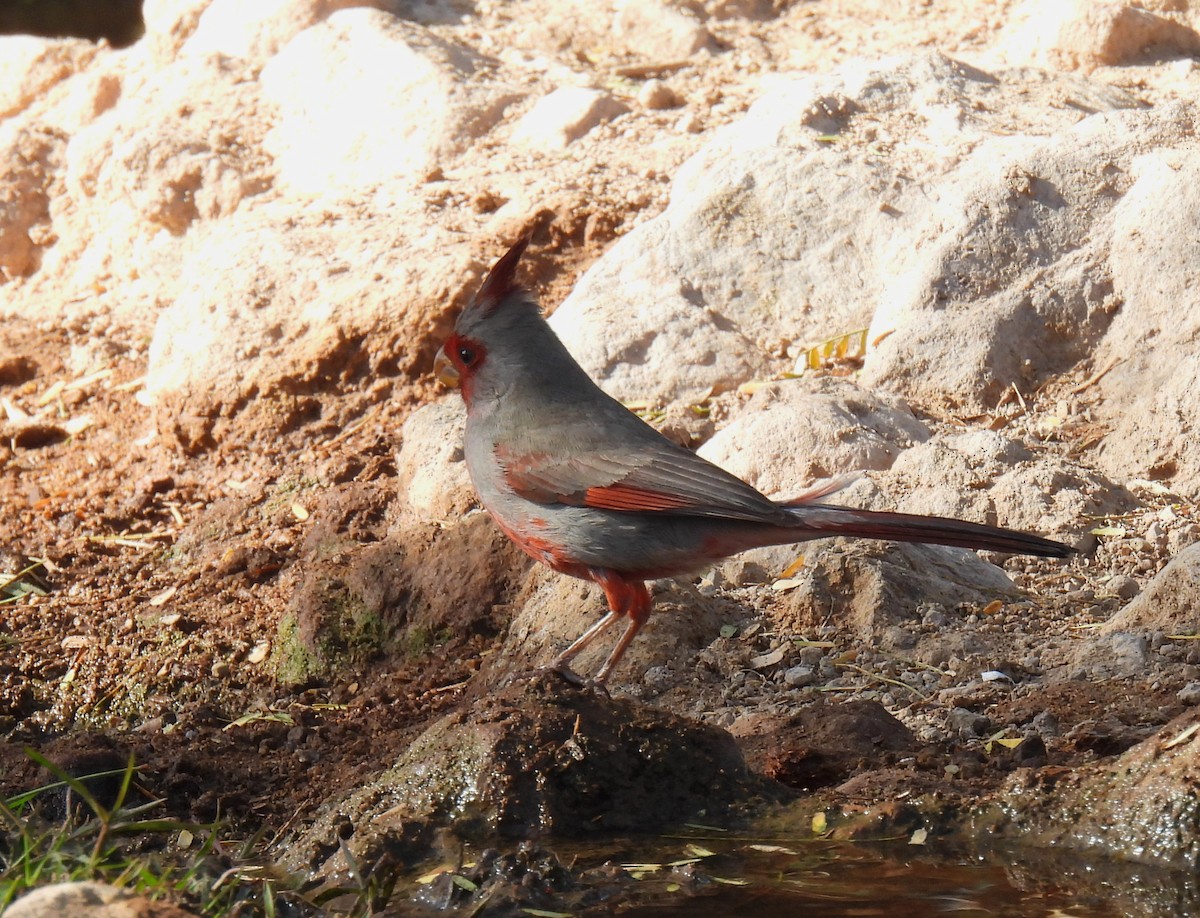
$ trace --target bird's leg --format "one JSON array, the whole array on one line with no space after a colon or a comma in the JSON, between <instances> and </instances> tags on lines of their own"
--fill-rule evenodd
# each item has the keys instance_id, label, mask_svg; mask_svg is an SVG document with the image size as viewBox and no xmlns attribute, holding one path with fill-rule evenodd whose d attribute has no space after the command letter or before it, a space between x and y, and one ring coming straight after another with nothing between
<instances>
[{"instance_id":1,"label":"bird's leg","mask_svg":"<svg viewBox=\"0 0 1200 918\"><path fill-rule=\"evenodd\" d=\"M594 679L594 683L598 686L603 687L609 676L649 617L652 602L649 592L644 582L637 580L629 580L605 571L607 575L604 579L598 579L605 592L611 607L627 616L629 621L625 631Z\"/></svg>"},{"instance_id":2,"label":"bird's leg","mask_svg":"<svg viewBox=\"0 0 1200 918\"><path fill-rule=\"evenodd\" d=\"M613 609L589 628L567 648L552 661L549 668L563 676L567 681L577 685L583 684L583 680L570 669L570 663L575 657L621 617L622 613Z\"/></svg>"},{"instance_id":3,"label":"bird's leg","mask_svg":"<svg viewBox=\"0 0 1200 918\"><path fill-rule=\"evenodd\" d=\"M592 682L602 688L606 680L648 618L651 606L651 598L644 582L624 578L608 569L594 568L589 571L593 580L604 590L610 611L580 636L550 664L550 668L574 684L579 684L581 680L570 668L569 664L575 657L621 617L629 616L627 628Z\"/></svg>"}]
</instances>

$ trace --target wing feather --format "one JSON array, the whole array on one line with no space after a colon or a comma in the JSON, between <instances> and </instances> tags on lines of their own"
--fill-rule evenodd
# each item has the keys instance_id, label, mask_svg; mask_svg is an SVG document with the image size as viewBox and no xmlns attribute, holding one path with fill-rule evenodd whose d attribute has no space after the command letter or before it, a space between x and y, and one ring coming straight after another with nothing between
<instances>
[{"instance_id":1,"label":"wing feather","mask_svg":"<svg viewBox=\"0 0 1200 918\"><path fill-rule=\"evenodd\" d=\"M498 448L497 457L509 486L519 495L541 504L562 504L631 512L651 512L735 519L759 522L780 522L787 519L786 512L748 484L693 453L655 434L656 439L644 441L624 455L603 447L577 448L565 454L527 453L509 456Z\"/></svg>"}]
</instances>

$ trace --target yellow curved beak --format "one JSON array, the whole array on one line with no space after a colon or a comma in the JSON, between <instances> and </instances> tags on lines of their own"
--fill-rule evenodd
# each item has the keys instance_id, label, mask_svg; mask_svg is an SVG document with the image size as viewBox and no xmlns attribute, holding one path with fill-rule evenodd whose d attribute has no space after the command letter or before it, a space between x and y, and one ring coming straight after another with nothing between
<instances>
[{"instance_id":1,"label":"yellow curved beak","mask_svg":"<svg viewBox=\"0 0 1200 918\"><path fill-rule=\"evenodd\" d=\"M442 384L450 388L457 388L460 383L460 375L458 371L443 351L439 351L435 359L434 370L434 374Z\"/></svg>"}]
</instances>

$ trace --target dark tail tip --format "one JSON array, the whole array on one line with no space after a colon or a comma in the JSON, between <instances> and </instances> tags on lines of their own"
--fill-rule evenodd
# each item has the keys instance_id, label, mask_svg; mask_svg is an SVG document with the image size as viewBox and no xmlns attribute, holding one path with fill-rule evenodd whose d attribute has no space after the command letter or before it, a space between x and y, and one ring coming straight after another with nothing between
<instances>
[{"instance_id":1,"label":"dark tail tip","mask_svg":"<svg viewBox=\"0 0 1200 918\"><path fill-rule=\"evenodd\" d=\"M811 504L794 509L798 518L807 521L812 528L836 534L895 541L939 544L979 550L1066 559L1077 553L1077 549L1063 543L1022 532L947 518L882 511L869 511L825 504Z\"/></svg>"}]
</instances>

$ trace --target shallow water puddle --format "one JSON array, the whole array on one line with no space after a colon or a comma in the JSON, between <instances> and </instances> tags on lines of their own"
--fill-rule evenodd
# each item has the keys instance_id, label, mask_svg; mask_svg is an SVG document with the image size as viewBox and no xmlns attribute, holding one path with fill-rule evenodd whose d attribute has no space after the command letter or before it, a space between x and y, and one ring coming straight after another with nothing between
<instances>
[{"instance_id":1,"label":"shallow water puddle","mask_svg":"<svg viewBox=\"0 0 1200 918\"><path fill-rule=\"evenodd\" d=\"M499 871L470 881L472 862L436 883L426 877L426 889L412 900L429 910L427 914L452 912L485 915L578 916L614 914L636 916L687 914L688 918L753 915L771 911L780 916L816 915L840 918L984 915L1024 918L1113 918L1124 915L1169 918L1200 913L1197 879L1113 862L1087 861L1076 854L1044 851L1005 855L970 856L899 842L863 844L735 838L706 835L627 839L584 844L554 843L549 850L527 847L525 864L538 880L525 879L522 866L498 881Z\"/></svg>"}]
</instances>

